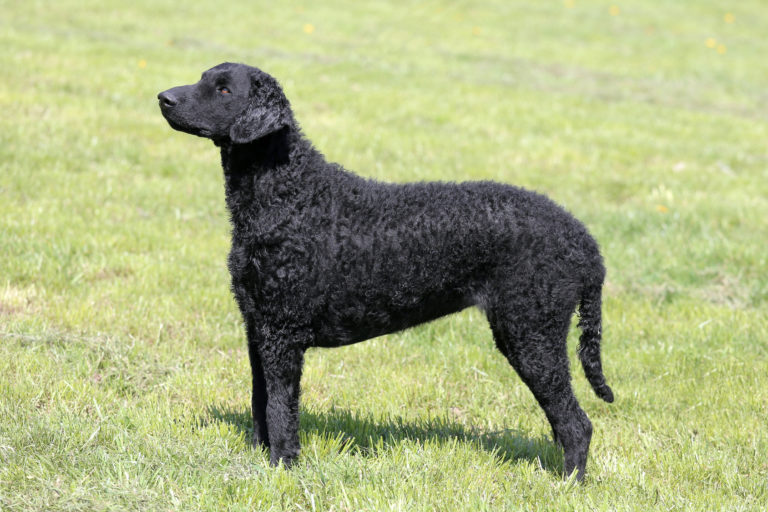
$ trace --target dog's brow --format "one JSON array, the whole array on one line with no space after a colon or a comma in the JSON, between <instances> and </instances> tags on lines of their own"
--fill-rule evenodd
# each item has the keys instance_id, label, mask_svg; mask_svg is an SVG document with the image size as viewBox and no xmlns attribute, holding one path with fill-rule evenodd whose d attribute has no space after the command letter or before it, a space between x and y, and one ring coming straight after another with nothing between
<instances>
[{"instance_id":1,"label":"dog's brow","mask_svg":"<svg viewBox=\"0 0 768 512\"><path fill-rule=\"evenodd\" d=\"M215 83L219 83L230 80L231 74L227 72L215 72L211 70L208 70L201 75L201 81L211 81Z\"/></svg>"}]
</instances>

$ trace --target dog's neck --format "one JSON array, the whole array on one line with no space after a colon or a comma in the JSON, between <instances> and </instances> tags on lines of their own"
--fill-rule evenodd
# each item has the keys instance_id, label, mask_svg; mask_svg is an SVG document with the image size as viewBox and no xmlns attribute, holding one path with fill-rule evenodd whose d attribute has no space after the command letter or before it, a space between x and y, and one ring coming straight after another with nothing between
<instances>
[{"instance_id":1,"label":"dog's neck","mask_svg":"<svg viewBox=\"0 0 768 512\"><path fill-rule=\"evenodd\" d=\"M221 149L222 166L226 176L249 175L258 175L289 163L291 154L299 142L292 129L284 128L251 142L242 144L235 144L230 141L214 141Z\"/></svg>"},{"instance_id":2,"label":"dog's neck","mask_svg":"<svg viewBox=\"0 0 768 512\"><path fill-rule=\"evenodd\" d=\"M224 171L227 204L232 216L231 220L235 229L246 226L258 212L265 207L290 201L291 195L312 185L305 183L310 175L309 168L325 160L302 135L299 130L291 127L279 130L252 142L244 144L234 144L228 141L216 142L221 149L222 166Z\"/></svg>"}]
</instances>

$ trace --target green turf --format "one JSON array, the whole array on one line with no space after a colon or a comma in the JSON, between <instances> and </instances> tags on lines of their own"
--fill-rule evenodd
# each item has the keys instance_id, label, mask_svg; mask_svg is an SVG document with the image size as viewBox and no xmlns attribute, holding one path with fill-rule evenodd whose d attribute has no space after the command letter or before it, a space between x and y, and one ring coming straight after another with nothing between
<instances>
[{"instance_id":1,"label":"green turf","mask_svg":"<svg viewBox=\"0 0 768 512\"><path fill-rule=\"evenodd\" d=\"M0 485L0 510L765 510L768 506L768 107L768 11L762 1L633 2L488 0L483 2L201 2L0 1ZM218 155L212 143L172 131L158 113L157 91L197 80L203 70L227 59L260 66L281 80L306 133L326 155L363 175L390 181L496 179L545 192L584 220L601 244L608 269L603 353L607 377L618 398L611 406L594 397L578 364L573 365L575 391L595 426L586 482L581 487L561 480L562 455L550 441L548 424L528 391L494 347L483 315L475 310L357 346L308 353L302 392L302 456L294 470L271 469L266 454L249 448L249 370L239 315L229 291L226 258L229 230ZM568 345L575 356L575 330Z\"/></svg>"}]
</instances>

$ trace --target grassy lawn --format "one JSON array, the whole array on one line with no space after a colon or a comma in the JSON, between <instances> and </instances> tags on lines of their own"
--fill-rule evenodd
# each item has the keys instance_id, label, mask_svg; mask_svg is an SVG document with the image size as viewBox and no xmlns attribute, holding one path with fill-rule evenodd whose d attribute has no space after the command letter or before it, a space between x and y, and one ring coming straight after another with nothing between
<instances>
[{"instance_id":1,"label":"grassy lawn","mask_svg":"<svg viewBox=\"0 0 768 512\"><path fill-rule=\"evenodd\" d=\"M768 506L768 177L768 11L762 1L608 2L585 0L450 2L210 2L83 0L0 2L0 500L0 510L765 510ZM607 405L594 396L578 364L572 364L576 393L595 428L585 484L562 482L562 453L551 443L549 426L531 394L495 348L484 318L477 309L348 348L309 351L303 381L300 461L292 471L269 468L267 454L250 449L250 378L244 336L226 270L229 231L218 152L210 142L172 131L160 115L155 97L160 90L197 80L203 70L227 59L257 65L280 79L307 135L326 156L363 175L389 181L494 179L545 192L584 221L601 244L606 261L603 361L618 401ZM576 329L568 343L575 363Z\"/></svg>"}]
</instances>

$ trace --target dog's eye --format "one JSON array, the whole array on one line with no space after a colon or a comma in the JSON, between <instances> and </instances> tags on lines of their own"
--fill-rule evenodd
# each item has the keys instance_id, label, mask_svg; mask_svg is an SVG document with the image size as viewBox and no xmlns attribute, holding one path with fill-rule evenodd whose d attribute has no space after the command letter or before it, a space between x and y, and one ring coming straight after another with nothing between
<instances>
[{"instance_id":1,"label":"dog's eye","mask_svg":"<svg viewBox=\"0 0 768 512\"><path fill-rule=\"evenodd\" d=\"M218 90L221 94L231 94L231 91L226 87L219 87Z\"/></svg>"}]
</instances>

